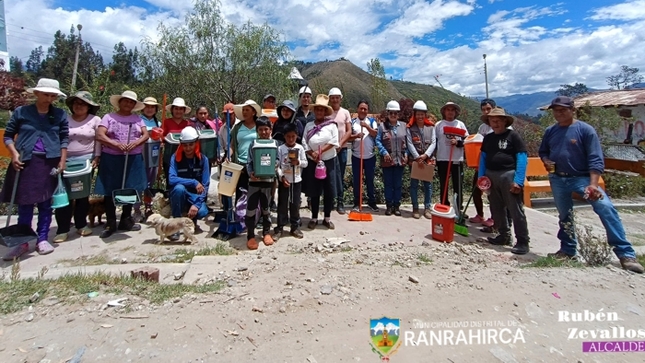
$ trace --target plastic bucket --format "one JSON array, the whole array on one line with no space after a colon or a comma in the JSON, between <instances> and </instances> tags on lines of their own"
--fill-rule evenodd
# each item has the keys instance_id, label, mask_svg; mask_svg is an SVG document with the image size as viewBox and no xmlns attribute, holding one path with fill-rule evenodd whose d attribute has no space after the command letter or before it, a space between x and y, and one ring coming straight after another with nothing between
<instances>
[{"instance_id":1,"label":"plastic bucket","mask_svg":"<svg viewBox=\"0 0 645 363\"><path fill-rule=\"evenodd\" d=\"M441 242L452 242L454 238L455 216L453 208L449 206L437 203L432 206L431 214L432 216L432 238Z\"/></svg>"},{"instance_id":2,"label":"plastic bucket","mask_svg":"<svg viewBox=\"0 0 645 363\"><path fill-rule=\"evenodd\" d=\"M58 194L54 194L52 197L52 204L51 208L53 209L57 209L66 207L69 205L69 201L68 194L66 193L62 193Z\"/></svg>"},{"instance_id":3,"label":"plastic bucket","mask_svg":"<svg viewBox=\"0 0 645 363\"><path fill-rule=\"evenodd\" d=\"M143 154L145 166L147 169L156 167L159 165L159 161L161 145L161 141L150 138L145 144L143 150Z\"/></svg>"},{"instance_id":4,"label":"plastic bucket","mask_svg":"<svg viewBox=\"0 0 645 363\"><path fill-rule=\"evenodd\" d=\"M200 147L200 151L211 161L216 160L217 154L218 135L215 130L208 129L198 131L199 137Z\"/></svg>"},{"instance_id":5,"label":"plastic bucket","mask_svg":"<svg viewBox=\"0 0 645 363\"><path fill-rule=\"evenodd\" d=\"M252 145L251 152L253 153L254 163L253 167L255 176L260 178L265 177L273 177L276 173L277 149L275 140L256 139Z\"/></svg>"},{"instance_id":6,"label":"plastic bucket","mask_svg":"<svg viewBox=\"0 0 645 363\"><path fill-rule=\"evenodd\" d=\"M464 141L464 148L466 163L468 167L474 168L478 168L481 152L481 148L483 140L483 136L479 134L469 135Z\"/></svg>"},{"instance_id":7,"label":"plastic bucket","mask_svg":"<svg viewBox=\"0 0 645 363\"><path fill-rule=\"evenodd\" d=\"M239 178L244 167L235 163L229 162L222 164L222 171L220 175L220 179L218 185L218 194L226 196L231 197L235 194L236 189Z\"/></svg>"},{"instance_id":8,"label":"plastic bucket","mask_svg":"<svg viewBox=\"0 0 645 363\"><path fill-rule=\"evenodd\" d=\"M63 179L69 200L79 199L89 197L91 189L92 177L92 169L90 160L86 160L81 162L67 162L65 171L63 173Z\"/></svg>"},{"instance_id":9,"label":"plastic bucket","mask_svg":"<svg viewBox=\"0 0 645 363\"><path fill-rule=\"evenodd\" d=\"M163 155L163 161L168 162L171 160L172 156L177 150L179 146L180 142L180 133L170 133L166 135Z\"/></svg>"}]
</instances>

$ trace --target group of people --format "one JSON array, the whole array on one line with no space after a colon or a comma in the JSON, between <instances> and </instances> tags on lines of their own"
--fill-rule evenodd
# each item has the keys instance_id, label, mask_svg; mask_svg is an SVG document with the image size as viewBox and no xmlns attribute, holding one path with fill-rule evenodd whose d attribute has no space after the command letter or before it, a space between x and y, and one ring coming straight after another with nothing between
<instances>
[{"instance_id":1,"label":"group of people","mask_svg":"<svg viewBox=\"0 0 645 363\"><path fill-rule=\"evenodd\" d=\"M440 108L441 120L436 120L423 101L415 102L410 120L402 120L399 102L391 101L386 104L386 119L380 122L368 117L370 104L363 100L356 105L358 116L353 119L347 109L341 107L342 93L337 87L313 99L311 89L305 85L299 91L299 107L287 99L277 108L276 96L264 96L262 107L252 100L237 105L225 104L221 118L209 119L209 110L204 106L197 107L193 119L186 119L192 111L180 97L165 109L172 116L159 122L157 115L161 105L152 96L139 101L135 92L127 91L109 98L116 111L97 118L98 107L88 92L79 92L65 100L71 114L52 105L63 95L56 80L41 79L36 87L28 90L37 98L34 104L16 109L6 129L4 141L13 157L0 197L7 202L14 179L21 171L16 196L19 215L17 223L31 225L34 204L39 209L36 250L41 254L51 253L55 249L47 239L52 213L51 199L57 184L57 175L63 172L68 161L89 160L98 173L94 193L105 196L106 224L100 238L107 238L117 230L137 231L142 218L141 203L124 205L118 225L112 192L123 187L141 192L152 188L159 174L158 165L145 165L142 151L150 132L180 133L180 144L175 153L165 153L162 161L173 217L186 215L195 222L208 214L206 200L210 183L210 168L221 163L237 163L243 167L235 190L235 203L246 197L247 247L252 250L260 247L254 232L258 217L262 226L262 243L269 246L282 237L288 224L291 236L301 239L300 196L304 192L311 214L306 228L315 229L319 224L320 198L323 202L322 226L335 229L331 218L332 210L344 215L344 180L348 157L351 152L354 197L353 210L361 210L359 190L363 182L367 188L367 208L377 213L374 180L377 157L383 174L386 215L400 216L403 175L414 167L438 169L442 205L452 204L447 196L448 179L452 179L456 208L462 208L463 149L468 130L459 118L461 107L450 101ZM598 178L604 168L599 140L593 128L573 117L575 108L572 99L559 96L550 106L558 123L546 129L539 154L546 165L556 165L549 177L560 216L560 249L553 257L567 259L576 257L576 238L567 224L572 224L571 191L583 194L599 215L608 233L608 240L625 269L643 273L615 209L602 189L598 188ZM481 101L482 124L478 131L483 137L480 160L473 185L488 185L485 191L490 202L491 218L485 219L481 189L473 188L477 215L469 219L498 234L488 239L493 245L512 245L511 226L514 230L516 242L510 252L521 254L529 253L529 234L522 201L522 192L527 162L526 146L519 134L511 128L515 118L509 115L491 99ZM78 234L85 237L93 232L87 225L88 198L75 199L75 206L55 209L58 228L54 243L67 241L72 217ZM432 181L411 178L410 189L414 218L431 218ZM210 128L218 133L220 154L212 161L200 150L199 131ZM270 145L276 149L274 160L257 160L254 149ZM3 259L10 260L29 252L28 243L12 249ZM419 183L424 193L422 214L418 202ZM150 197L144 202L145 214L151 213ZM272 231L271 210L277 211L276 224ZM126 176L122 186L123 169Z\"/></svg>"}]
</instances>

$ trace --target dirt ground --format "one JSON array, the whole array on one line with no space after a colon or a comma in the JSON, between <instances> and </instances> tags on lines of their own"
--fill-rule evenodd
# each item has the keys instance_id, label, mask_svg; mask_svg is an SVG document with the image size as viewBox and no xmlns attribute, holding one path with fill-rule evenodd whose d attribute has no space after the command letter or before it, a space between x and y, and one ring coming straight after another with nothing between
<instances>
[{"instance_id":1,"label":"dirt ground","mask_svg":"<svg viewBox=\"0 0 645 363\"><path fill-rule=\"evenodd\" d=\"M300 240L284 238L271 247L261 246L258 251L246 251L243 237L229 242L239 253L225 256L200 256L185 264L164 264L163 260L173 260L179 248L196 249L214 245L217 241L209 237L216 226L204 222L197 246L156 245L153 229L145 228L138 233L116 235L104 243L94 235L60 244L51 256L32 256L21 262L22 278L34 276L46 265L49 269L46 278L78 269L104 268L128 271L136 261L161 266L162 283L176 283L172 275L182 271L184 284L223 280L226 286L219 293L187 295L158 305L137 297L102 294L73 304L48 295L19 312L0 317L0 362L24 362L380 362L380 358L371 345L370 320L385 317L400 319L399 339L389 362L645 362L645 342L640 352L607 352L583 353L583 342L596 342L596 350L628 349L611 341L645 341L645 277L621 270L616 262L602 268L534 268L526 265L557 249L557 220L552 214L527 209L533 252L521 257L513 256L506 247L494 247L481 241L486 235L471 226L469 237L458 236L452 244L431 240L431 221L411 219L409 209L402 218L376 215L373 222L347 222L346 216L332 215L337 230L329 231L320 226ZM641 213L620 212L631 238L645 235ZM74 266L79 256L104 256L105 266ZM125 307L107 307L108 300L126 297ZM594 321L566 321L577 313ZM591 223L598 223L583 209L578 215ZM1 272L7 274L12 265L4 263ZM82 359L72 360L77 353Z\"/></svg>"}]
</instances>

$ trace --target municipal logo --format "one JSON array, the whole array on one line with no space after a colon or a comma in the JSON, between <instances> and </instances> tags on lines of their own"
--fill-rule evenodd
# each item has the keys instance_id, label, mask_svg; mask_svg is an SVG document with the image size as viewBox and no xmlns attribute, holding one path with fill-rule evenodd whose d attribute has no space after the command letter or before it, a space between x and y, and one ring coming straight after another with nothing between
<instances>
[{"instance_id":1,"label":"municipal logo","mask_svg":"<svg viewBox=\"0 0 645 363\"><path fill-rule=\"evenodd\" d=\"M400 348L402 341L400 341L400 319L393 319L385 317L378 319L370 319L370 344L373 352L379 355L382 362L389 362L389 357L393 355Z\"/></svg>"}]
</instances>

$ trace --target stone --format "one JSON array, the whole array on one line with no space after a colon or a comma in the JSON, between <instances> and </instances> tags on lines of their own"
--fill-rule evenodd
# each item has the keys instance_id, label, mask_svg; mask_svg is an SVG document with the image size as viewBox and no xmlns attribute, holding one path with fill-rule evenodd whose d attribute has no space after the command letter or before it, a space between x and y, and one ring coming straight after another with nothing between
<instances>
[{"instance_id":1,"label":"stone","mask_svg":"<svg viewBox=\"0 0 645 363\"><path fill-rule=\"evenodd\" d=\"M41 295L37 292L36 292L30 297L29 301L30 303L34 303L39 300L40 296Z\"/></svg>"},{"instance_id":2,"label":"stone","mask_svg":"<svg viewBox=\"0 0 645 363\"><path fill-rule=\"evenodd\" d=\"M329 295L332 293L333 287L329 285L322 285L320 289L321 294L325 295Z\"/></svg>"},{"instance_id":3,"label":"stone","mask_svg":"<svg viewBox=\"0 0 645 363\"><path fill-rule=\"evenodd\" d=\"M30 322L34 320L34 315L35 314L31 313L27 315L24 320L27 322Z\"/></svg>"},{"instance_id":4,"label":"stone","mask_svg":"<svg viewBox=\"0 0 645 363\"><path fill-rule=\"evenodd\" d=\"M419 279L415 276L413 275L409 275L408 280L411 282L415 283L415 284L419 283Z\"/></svg>"},{"instance_id":5,"label":"stone","mask_svg":"<svg viewBox=\"0 0 645 363\"><path fill-rule=\"evenodd\" d=\"M240 266L242 267L238 267L237 270L239 272L247 271L248 269L248 267L244 266Z\"/></svg>"},{"instance_id":6,"label":"stone","mask_svg":"<svg viewBox=\"0 0 645 363\"><path fill-rule=\"evenodd\" d=\"M286 313L286 308L283 306L282 305L279 309L279 312L282 313Z\"/></svg>"},{"instance_id":7,"label":"stone","mask_svg":"<svg viewBox=\"0 0 645 363\"><path fill-rule=\"evenodd\" d=\"M139 278L143 279L147 281L155 282L159 282L159 278L160 272L158 268L146 266L144 267L132 270L131 273L132 278Z\"/></svg>"},{"instance_id":8,"label":"stone","mask_svg":"<svg viewBox=\"0 0 645 363\"><path fill-rule=\"evenodd\" d=\"M237 284L237 282L233 280L228 280L227 282L227 286L230 287L235 287Z\"/></svg>"}]
</instances>

